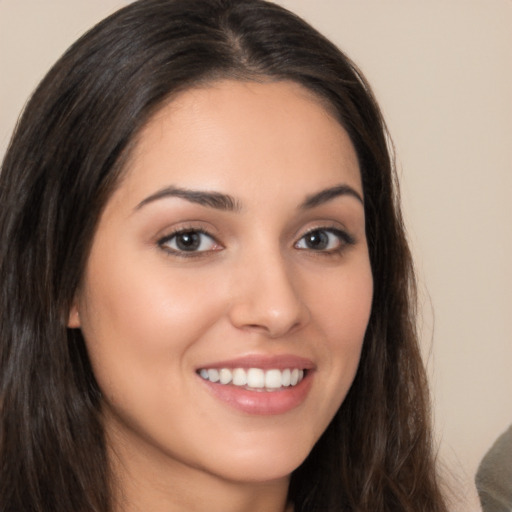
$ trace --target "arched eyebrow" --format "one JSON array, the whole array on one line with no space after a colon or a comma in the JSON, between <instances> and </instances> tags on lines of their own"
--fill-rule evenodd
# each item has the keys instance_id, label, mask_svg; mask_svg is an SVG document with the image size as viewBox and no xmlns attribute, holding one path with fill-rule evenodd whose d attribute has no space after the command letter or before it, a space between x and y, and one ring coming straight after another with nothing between
<instances>
[{"instance_id":1,"label":"arched eyebrow","mask_svg":"<svg viewBox=\"0 0 512 512\"><path fill-rule=\"evenodd\" d=\"M160 190L144 199L136 206L135 211L150 203L158 200L170 197L177 197L203 206L225 211L233 211L237 212L241 210L241 204L233 197L227 194L211 191L206 191L192 190L171 186ZM309 196L300 204L299 209L304 210L313 208L325 203L337 197L347 195L356 198L362 205L364 202L362 196L353 188L346 184L342 184L321 191Z\"/></svg>"},{"instance_id":2,"label":"arched eyebrow","mask_svg":"<svg viewBox=\"0 0 512 512\"><path fill-rule=\"evenodd\" d=\"M136 210L141 208L149 203L165 198L172 197L177 197L203 206L226 211L239 211L241 207L238 201L230 195L217 192L192 190L171 186L160 190L146 198L136 206Z\"/></svg>"},{"instance_id":3,"label":"arched eyebrow","mask_svg":"<svg viewBox=\"0 0 512 512\"><path fill-rule=\"evenodd\" d=\"M345 184L341 184L321 191L312 195L308 196L300 206L302 210L313 208L321 205L337 197L347 195L355 198L364 206L364 201L362 196L355 189L350 186Z\"/></svg>"}]
</instances>

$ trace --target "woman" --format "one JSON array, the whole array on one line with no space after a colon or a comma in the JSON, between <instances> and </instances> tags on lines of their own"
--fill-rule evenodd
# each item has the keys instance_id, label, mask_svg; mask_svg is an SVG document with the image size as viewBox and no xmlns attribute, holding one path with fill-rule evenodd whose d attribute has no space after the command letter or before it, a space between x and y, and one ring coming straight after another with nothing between
<instances>
[{"instance_id":1,"label":"woman","mask_svg":"<svg viewBox=\"0 0 512 512\"><path fill-rule=\"evenodd\" d=\"M2 401L0 502L5 510L64 511L200 510L273 511L441 511L446 509L438 487L431 450L426 383L415 334L413 270L402 224L384 123L368 86L349 59L301 20L276 5L256 0L141 0L121 10L85 34L53 67L28 104L4 161L1 176L1 393Z\"/></svg>"}]
</instances>

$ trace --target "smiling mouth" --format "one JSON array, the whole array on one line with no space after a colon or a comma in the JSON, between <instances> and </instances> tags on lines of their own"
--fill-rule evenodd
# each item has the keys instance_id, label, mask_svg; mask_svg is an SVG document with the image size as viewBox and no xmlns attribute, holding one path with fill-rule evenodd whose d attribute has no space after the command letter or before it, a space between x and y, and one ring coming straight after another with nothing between
<instances>
[{"instance_id":1,"label":"smiling mouth","mask_svg":"<svg viewBox=\"0 0 512 512\"><path fill-rule=\"evenodd\" d=\"M239 368L231 369L227 368L211 369L203 368L198 371L198 375L205 380L214 383L229 386L234 386L253 391L275 391L293 387L300 383L303 379L307 370L296 368L282 369L284 370L274 369L264 370L260 368Z\"/></svg>"}]
</instances>

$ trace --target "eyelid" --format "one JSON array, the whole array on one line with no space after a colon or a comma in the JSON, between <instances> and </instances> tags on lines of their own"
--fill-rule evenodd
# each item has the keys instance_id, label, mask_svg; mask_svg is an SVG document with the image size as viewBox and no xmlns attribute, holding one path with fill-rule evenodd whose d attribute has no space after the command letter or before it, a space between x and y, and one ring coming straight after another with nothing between
<instances>
[{"instance_id":1,"label":"eyelid","mask_svg":"<svg viewBox=\"0 0 512 512\"><path fill-rule=\"evenodd\" d=\"M354 245L357 241L353 235L346 229L338 226L321 224L310 228L303 232L294 244L297 249L305 251L309 251L318 254L338 254L344 251L349 246ZM336 236L339 240L339 246L332 249L316 249L305 247L297 247L300 241L309 235L316 232L327 232Z\"/></svg>"},{"instance_id":2,"label":"eyelid","mask_svg":"<svg viewBox=\"0 0 512 512\"><path fill-rule=\"evenodd\" d=\"M217 231L208 224L205 228L205 223L201 222L189 221L165 230L160 230L162 234L155 237L155 243L160 249L173 256L184 257L199 257L208 255L225 249L224 244L220 242L217 235L212 233ZM350 246L355 244L357 240L349 231L345 226L341 226L339 222L329 221L324 223L320 222L306 229L297 232L293 246L296 249L306 252L327 255L333 255L340 254ZM190 250L168 247L167 243L181 234L193 233L203 235L211 239L213 247L201 250L192 249ZM299 243L305 239L308 235L316 232L326 232L336 237L339 241L336 247L330 248L298 247Z\"/></svg>"},{"instance_id":3,"label":"eyelid","mask_svg":"<svg viewBox=\"0 0 512 512\"><path fill-rule=\"evenodd\" d=\"M180 257L200 257L210 253L217 252L223 249L223 245L218 241L217 237L208 230L203 227L195 225L182 225L166 232L166 234L157 238L156 243L159 248L169 254ZM215 248L203 250L191 250L191 251L175 249L165 245L174 238L187 233L192 233L206 236L206 237L210 238L215 245Z\"/></svg>"}]
</instances>

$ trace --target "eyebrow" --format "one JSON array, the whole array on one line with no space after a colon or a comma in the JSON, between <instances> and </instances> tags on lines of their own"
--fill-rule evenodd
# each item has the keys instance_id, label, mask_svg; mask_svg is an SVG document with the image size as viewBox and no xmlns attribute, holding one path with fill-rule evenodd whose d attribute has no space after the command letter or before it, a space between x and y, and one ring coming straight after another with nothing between
<instances>
[{"instance_id":1,"label":"eyebrow","mask_svg":"<svg viewBox=\"0 0 512 512\"><path fill-rule=\"evenodd\" d=\"M160 190L146 198L137 205L136 210L150 203L160 199L171 197L175 197L187 200L187 201L220 210L227 211L239 211L241 207L237 200L229 195L217 192L191 190L187 189L171 186Z\"/></svg>"},{"instance_id":2,"label":"eyebrow","mask_svg":"<svg viewBox=\"0 0 512 512\"><path fill-rule=\"evenodd\" d=\"M335 186L321 191L307 197L304 202L300 205L300 209L308 209L316 207L330 201L335 198L342 196L350 196L356 198L361 204L365 205L362 196L353 188L345 184Z\"/></svg>"},{"instance_id":3,"label":"eyebrow","mask_svg":"<svg viewBox=\"0 0 512 512\"><path fill-rule=\"evenodd\" d=\"M203 206L225 211L241 211L241 205L233 196L219 192L193 190L170 186L160 190L144 199L136 206L135 211L148 204L161 199L172 197L180 198ZM307 197L299 207L299 209L304 210L314 208L341 196L350 196L356 198L362 205L364 202L362 196L353 188L346 184L342 184L321 191Z\"/></svg>"}]
</instances>

